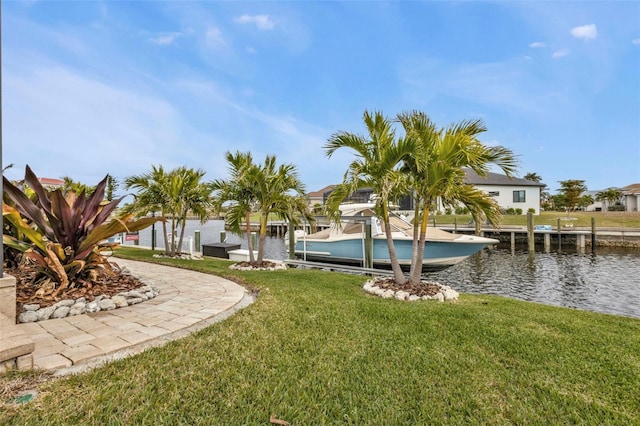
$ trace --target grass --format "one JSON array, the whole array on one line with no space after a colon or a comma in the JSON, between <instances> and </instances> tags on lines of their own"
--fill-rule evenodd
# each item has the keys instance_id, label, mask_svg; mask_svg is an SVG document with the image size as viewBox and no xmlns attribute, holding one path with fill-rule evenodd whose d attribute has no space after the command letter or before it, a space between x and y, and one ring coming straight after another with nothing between
<instances>
[{"instance_id":1,"label":"grass","mask_svg":"<svg viewBox=\"0 0 640 426\"><path fill-rule=\"evenodd\" d=\"M363 425L412 424L640 424L640 320L542 305L493 296L463 295L457 303L387 301L362 292L363 277L332 272L290 269L282 272L230 272L227 261L208 259L201 261L155 259L159 262L239 279L261 292L255 303L225 320L188 337L86 373L44 384L36 401L18 406L5 406L0 413L1 424L126 424L253 425L268 424L271 414L294 425L354 424ZM121 247L117 256L152 261L150 251Z\"/></svg>"},{"instance_id":2,"label":"grass","mask_svg":"<svg viewBox=\"0 0 640 426\"><path fill-rule=\"evenodd\" d=\"M537 225L551 225L555 228L560 218L561 226L571 222L575 227L585 227L590 229L592 217L596 222L596 227L601 228L640 228L640 212L572 212L568 214L564 212L543 212L539 215L534 216L534 223ZM437 224L452 224L456 221L459 226L465 226L471 218L471 215L430 215L430 223L432 225L434 218ZM527 226L527 214L522 215L503 215L501 219L501 226ZM570 218L569 222L566 218Z\"/></svg>"}]
</instances>

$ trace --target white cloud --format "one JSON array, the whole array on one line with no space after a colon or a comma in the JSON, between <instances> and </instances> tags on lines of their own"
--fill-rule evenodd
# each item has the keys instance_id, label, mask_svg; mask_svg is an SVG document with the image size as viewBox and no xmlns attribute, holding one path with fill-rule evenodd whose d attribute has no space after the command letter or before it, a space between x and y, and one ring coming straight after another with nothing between
<instances>
[{"instance_id":1,"label":"white cloud","mask_svg":"<svg viewBox=\"0 0 640 426\"><path fill-rule=\"evenodd\" d=\"M575 27L571 30L571 33L574 37L586 40L595 39L597 36L597 29L595 23L586 25Z\"/></svg>"},{"instance_id":2,"label":"white cloud","mask_svg":"<svg viewBox=\"0 0 640 426\"><path fill-rule=\"evenodd\" d=\"M235 18L235 22L243 24L249 24L254 23L258 29L263 30L271 30L275 28L275 23L269 15L242 15L242 16Z\"/></svg>"},{"instance_id":3,"label":"white cloud","mask_svg":"<svg viewBox=\"0 0 640 426\"><path fill-rule=\"evenodd\" d=\"M637 38L632 40L632 44L636 45L640 45L640 38Z\"/></svg>"},{"instance_id":4,"label":"white cloud","mask_svg":"<svg viewBox=\"0 0 640 426\"><path fill-rule=\"evenodd\" d=\"M206 31L206 41L209 46L223 46L226 44L221 32L218 28L212 27Z\"/></svg>"},{"instance_id":5,"label":"white cloud","mask_svg":"<svg viewBox=\"0 0 640 426\"><path fill-rule=\"evenodd\" d=\"M529 115L546 116L552 105L557 106L566 102L563 93L556 91L545 81L536 77L530 73L531 62L521 57L502 62L456 65L429 58L413 57L404 61L398 69L403 86L404 102L420 105L436 103L449 98L459 99L483 106L504 107L511 111L523 111Z\"/></svg>"},{"instance_id":6,"label":"white cloud","mask_svg":"<svg viewBox=\"0 0 640 426\"><path fill-rule=\"evenodd\" d=\"M184 164L201 165L192 156L194 150L186 149L186 143L203 138L190 125L180 111L170 102L154 93L121 87L86 76L64 66L49 63L45 66L13 68L5 76L6 100L8 104L4 147L4 155L8 162L16 163L15 178L19 178L25 163L29 164L37 174L49 177L68 176L93 185L108 173L120 179L126 176L140 173L152 164L162 164L169 168ZM203 153L196 151L201 158Z\"/></svg>"},{"instance_id":7,"label":"white cloud","mask_svg":"<svg viewBox=\"0 0 640 426\"><path fill-rule=\"evenodd\" d=\"M529 47L534 48L541 48L546 47L546 44L543 42L534 42L530 43Z\"/></svg>"},{"instance_id":8,"label":"white cloud","mask_svg":"<svg viewBox=\"0 0 640 426\"><path fill-rule=\"evenodd\" d=\"M553 52L552 57L553 58L555 59L564 57L569 55L571 50L564 48Z\"/></svg>"},{"instance_id":9,"label":"white cloud","mask_svg":"<svg viewBox=\"0 0 640 426\"><path fill-rule=\"evenodd\" d=\"M168 33L160 33L156 35L149 38L152 43L160 45L170 45L174 43L183 33L177 32L170 32Z\"/></svg>"}]
</instances>

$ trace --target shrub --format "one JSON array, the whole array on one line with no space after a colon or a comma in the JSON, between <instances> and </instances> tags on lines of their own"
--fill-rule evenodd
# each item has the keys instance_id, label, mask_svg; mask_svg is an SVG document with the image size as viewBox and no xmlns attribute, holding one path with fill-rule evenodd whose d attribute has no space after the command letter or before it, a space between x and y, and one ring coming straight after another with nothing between
<instances>
[{"instance_id":1,"label":"shrub","mask_svg":"<svg viewBox=\"0 0 640 426\"><path fill-rule=\"evenodd\" d=\"M111 271L109 263L99 250L109 244L103 242L118 233L138 231L164 218L143 218L132 222L133 215L127 215L107 221L122 198L104 203L104 193L107 182L107 176L96 186L92 194L88 195L83 191L79 194L73 191L63 193L61 189L49 191L43 187L31 169L27 165L22 189L12 183L3 176L4 192L9 201L3 204L3 217L10 225L12 232L3 234L3 242L12 249L22 253L22 267L35 269L34 284L45 286L55 296L66 288L90 286L102 271ZM25 185L35 194L31 197L27 195Z\"/></svg>"},{"instance_id":2,"label":"shrub","mask_svg":"<svg viewBox=\"0 0 640 426\"><path fill-rule=\"evenodd\" d=\"M522 215L523 211L521 208L516 208L515 210L515 214L518 215Z\"/></svg>"}]
</instances>

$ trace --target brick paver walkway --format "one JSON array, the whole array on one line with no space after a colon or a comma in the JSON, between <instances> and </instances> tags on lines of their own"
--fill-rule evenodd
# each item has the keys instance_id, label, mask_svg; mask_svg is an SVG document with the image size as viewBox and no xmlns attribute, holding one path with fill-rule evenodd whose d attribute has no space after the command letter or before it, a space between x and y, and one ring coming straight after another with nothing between
<instances>
[{"instance_id":1,"label":"brick paver walkway","mask_svg":"<svg viewBox=\"0 0 640 426\"><path fill-rule=\"evenodd\" d=\"M153 299L124 308L18 325L3 336L10 337L26 336L35 343L34 357L34 367L50 370L72 369L76 366L88 366L137 353L148 347L160 345L193 332L228 316L239 308L250 303L251 298L243 287L226 279L207 274L143 262L115 259L120 266L126 267L136 276L149 282L160 289L160 294Z\"/></svg>"}]
</instances>

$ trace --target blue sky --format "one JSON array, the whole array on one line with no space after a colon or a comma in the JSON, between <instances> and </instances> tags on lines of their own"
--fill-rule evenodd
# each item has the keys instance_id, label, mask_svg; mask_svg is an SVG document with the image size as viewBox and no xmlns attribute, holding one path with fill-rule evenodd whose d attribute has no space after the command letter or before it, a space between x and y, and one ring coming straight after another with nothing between
<instances>
[{"instance_id":1,"label":"blue sky","mask_svg":"<svg viewBox=\"0 0 640 426\"><path fill-rule=\"evenodd\" d=\"M5 173L11 180L23 177L26 163L41 177L69 177L93 185L109 173L119 179L148 172L153 164L171 168L182 165L207 171L205 179L227 178L225 151L251 151L257 160L274 153L280 162L295 163L309 192L340 181L353 154L347 150L327 159L322 148L329 136L340 130L363 133L362 111L379 110L390 116L413 109L424 111L441 127L464 119L483 118L489 130L480 139L487 144L508 146L519 158L519 176L536 171L554 193L562 179L584 179L590 191L640 182L640 1L572 2L372 2L358 1L189 2L131 1L77 2L29 1L2 1L2 53L3 165L16 164Z\"/></svg>"}]
</instances>

